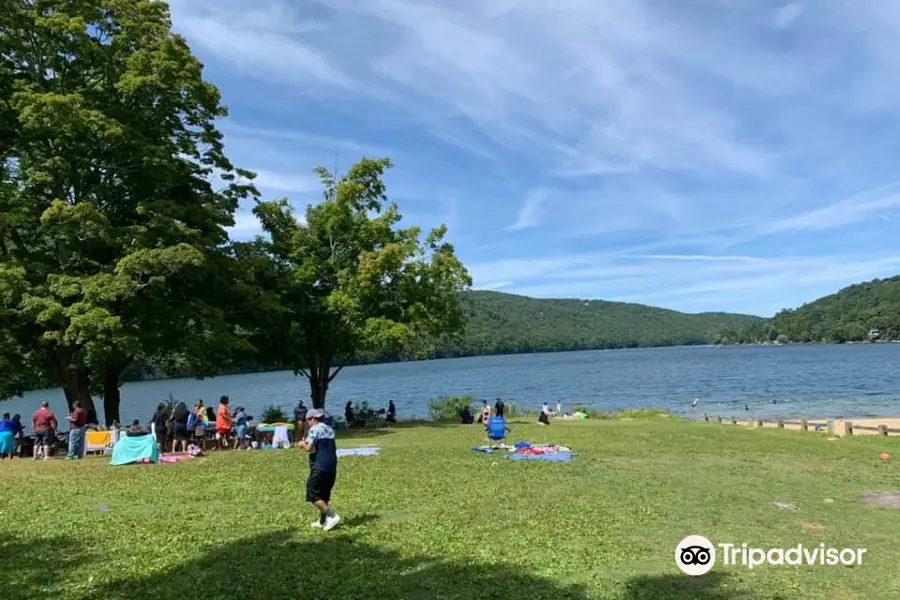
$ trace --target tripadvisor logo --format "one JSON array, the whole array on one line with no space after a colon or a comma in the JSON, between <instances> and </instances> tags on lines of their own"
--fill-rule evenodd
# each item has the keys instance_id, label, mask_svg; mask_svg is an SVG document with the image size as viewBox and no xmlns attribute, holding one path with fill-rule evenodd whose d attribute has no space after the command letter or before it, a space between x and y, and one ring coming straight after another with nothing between
<instances>
[{"instance_id":1,"label":"tripadvisor logo","mask_svg":"<svg viewBox=\"0 0 900 600\"><path fill-rule=\"evenodd\" d=\"M741 566L751 569L766 564L773 566L791 565L850 566L862 564L863 555L868 551L864 548L826 548L824 544L812 547L805 547L801 544L788 548L772 548L766 549L748 546L748 544L720 543L715 545L703 536L692 535L683 539L676 548L675 553L676 564L682 572L693 577L708 573L717 562L717 548L723 566Z\"/></svg>"},{"instance_id":2,"label":"tripadvisor logo","mask_svg":"<svg viewBox=\"0 0 900 600\"><path fill-rule=\"evenodd\" d=\"M697 576L709 573L716 561L716 548L705 536L692 535L683 539L676 548L675 555L676 564L686 575Z\"/></svg>"}]
</instances>

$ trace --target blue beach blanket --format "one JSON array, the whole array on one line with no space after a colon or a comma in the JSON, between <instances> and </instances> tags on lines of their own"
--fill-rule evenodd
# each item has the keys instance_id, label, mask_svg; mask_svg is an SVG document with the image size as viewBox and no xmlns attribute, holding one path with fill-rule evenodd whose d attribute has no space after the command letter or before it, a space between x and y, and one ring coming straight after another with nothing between
<instances>
[{"instance_id":1,"label":"blue beach blanket","mask_svg":"<svg viewBox=\"0 0 900 600\"><path fill-rule=\"evenodd\" d=\"M548 454L531 455L527 454L513 454L507 457L508 460L519 461L538 461L549 462L566 463L571 462L574 455L571 453L550 453Z\"/></svg>"},{"instance_id":2,"label":"blue beach blanket","mask_svg":"<svg viewBox=\"0 0 900 600\"><path fill-rule=\"evenodd\" d=\"M148 461L154 463L158 463L159 459L159 452L156 441L152 435L146 435L138 437L121 437L114 446L110 463L111 466L117 466L137 463L141 461Z\"/></svg>"}]
</instances>

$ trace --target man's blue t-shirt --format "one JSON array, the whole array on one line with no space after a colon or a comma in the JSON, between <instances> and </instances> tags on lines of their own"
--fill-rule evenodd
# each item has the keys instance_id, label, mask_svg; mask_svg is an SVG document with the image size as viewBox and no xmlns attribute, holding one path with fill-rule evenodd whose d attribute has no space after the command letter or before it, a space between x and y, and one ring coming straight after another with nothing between
<instances>
[{"instance_id":1,"label":"man's blue t-shirt","mask_svg":"<svg viewBox=\"0 0 900 600\"><path fill-rule=\"evenodd\" d=\"M317 423L309 430L306 442L312 446L310 457L310 466L312 470L329 473L334 473L337 469L337 460L334 429L323 423Z\"/></svg>"}]
</instances>

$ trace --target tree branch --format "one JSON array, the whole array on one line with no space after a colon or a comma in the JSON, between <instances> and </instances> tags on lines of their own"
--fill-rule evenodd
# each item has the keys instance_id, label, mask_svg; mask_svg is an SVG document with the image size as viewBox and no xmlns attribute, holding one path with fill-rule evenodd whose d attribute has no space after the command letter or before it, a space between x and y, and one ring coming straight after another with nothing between
<instances>
[{"instance_id":1,"label":"tree branch","mask_svg":"<svg viewBox=\"0 0 900 600\"><path fill-rule=\"evenodd\" d=\"M353 354L348 354L334 372L329 374L327 381L330 383L347 364L353 356Z\"/></svg>"}]
</instances>

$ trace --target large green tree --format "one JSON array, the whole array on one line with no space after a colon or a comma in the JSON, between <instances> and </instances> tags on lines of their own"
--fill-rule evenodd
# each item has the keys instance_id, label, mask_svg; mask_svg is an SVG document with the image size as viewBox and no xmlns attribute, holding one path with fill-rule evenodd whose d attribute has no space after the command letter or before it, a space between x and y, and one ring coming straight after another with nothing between
<instances>
[{"instance_id":1,"label":"large green tree","mask_svg":"<svg viewBox=\"0 0 900 600\"><path fill-rule=\"evenodd\" d=\"M348 362L362 353L399 352L411 345L462 333L464 323L459 293L471 285L470 275L456 256L452 245L443 240L447 227L436 228L423 238L420 227L399 228L401 216L397 205L388 201L382 175L392 165L388 159L363 159L338 180L324 168L316 170L324 185L324 202L307 207L304 220L295 219L287 200L259 203L254 210L271 240L260 239L239 249L245 264L261 291L255 306L266 307L255 317L264 319L254 333L264 361L285 366L308 378L313 406L324 407L329 385Z\"/></svg>"},{"instance_id":2,"label":"large green tree","mask_svg":"<svg viewBox=\"0 0 900 600\"><path fill-rule=\"evenodd\" d=\"M227 242L227 230L240 199L256 193L252 187L235 183L253 175L234 168L225 156L215 120L226 115L216 88L203 80L201 67L182 38L173 34L167 4L148 0L11 0L0 13L0 95L2 180L0 184L0 288L6 288L0 313L10 341L35 369L56 375L70 404L82 400L94 417L91 389L103 388L107 421L118 418L118 385L121 372L136 355L169 353L193 345L187 356L199 356L197 342L216 342L224 320L207 308L215 303L208 286L202 285L210 254ZM222 189L214 189L211 180L224 180Z\"/></svg>"}]
</instances>

